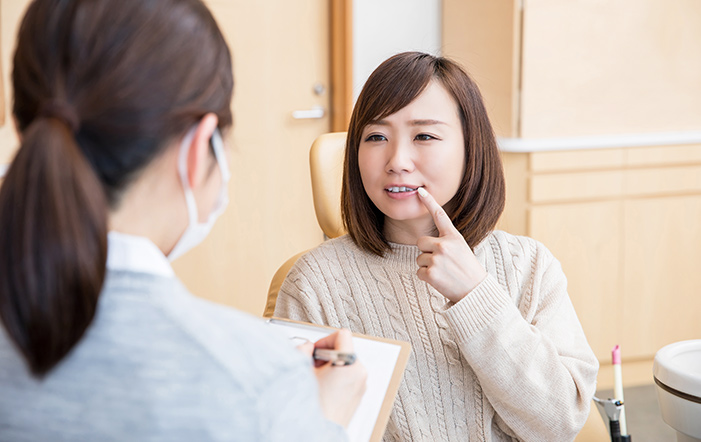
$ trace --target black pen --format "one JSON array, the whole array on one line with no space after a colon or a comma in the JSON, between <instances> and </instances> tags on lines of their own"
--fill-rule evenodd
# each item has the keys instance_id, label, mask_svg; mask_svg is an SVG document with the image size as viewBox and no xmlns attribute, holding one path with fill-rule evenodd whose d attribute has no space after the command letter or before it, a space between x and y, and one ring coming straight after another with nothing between
<instances>
[{"instance_id":1,"label":"black pen","mask_svg":"<svg viewBox=\"0 0 701 442\"><path fill-rule=\"evenodd\" d=\"M352 365L356 361L357 357L355 353L350 353L333 350L329 349L315 348L313 352L313 358L314 360L331 362L332 365L337 366L343 366Z\"/></svg>"}]
</instances>

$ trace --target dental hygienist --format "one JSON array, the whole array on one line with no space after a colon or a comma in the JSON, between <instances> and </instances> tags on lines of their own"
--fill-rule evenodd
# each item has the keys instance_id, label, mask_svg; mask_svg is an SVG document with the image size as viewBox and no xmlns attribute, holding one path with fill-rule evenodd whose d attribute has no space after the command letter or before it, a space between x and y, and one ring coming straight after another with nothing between
<instances>
[{"instance_id":1,"label":"dental hygienist","mask_svg":"<svg viewBox=\"0 0 701 442\"><path fill-rule=\"evenodd\" d=\"M229 50L212 15L200 0L33 0L20 26L13 66L13 115L22 141L0 190L0 440L242 440L344 440L346 426L363 393L365 378L363 365L319 367L313 372L311 361L253 317L194 297L176 278L169 262L200 242L226 205L229 171L220 132L231 126L232 71ZM349 333L341 332L317 345L352 352Z\"/></svg>"}]
</instances>

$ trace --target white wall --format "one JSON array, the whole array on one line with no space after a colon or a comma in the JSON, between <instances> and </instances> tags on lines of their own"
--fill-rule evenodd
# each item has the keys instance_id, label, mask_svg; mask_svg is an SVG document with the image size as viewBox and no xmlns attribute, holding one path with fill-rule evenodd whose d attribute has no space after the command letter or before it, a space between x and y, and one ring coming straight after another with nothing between
<instances>
[{"instance_id":1,"label":"white wall","mask_svg":"<svg viewBox=\"0 0 701 442\"><path fill-rule=\"evenodd\" d=\"M353 0L353 84L354 100L357 98L367 78L380 63L392 55L400 52L414 50L439 55L441 51L441 0Z\"/></svg>"}]
</instances>

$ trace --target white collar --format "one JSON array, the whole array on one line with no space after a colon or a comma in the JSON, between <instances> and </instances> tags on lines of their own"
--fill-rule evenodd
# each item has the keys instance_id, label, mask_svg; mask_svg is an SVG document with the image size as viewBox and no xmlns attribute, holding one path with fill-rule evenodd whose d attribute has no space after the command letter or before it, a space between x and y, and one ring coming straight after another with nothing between
<instances>
[{"instance_id":1,"label":"white collar","mask_svg":"<svg viewBox=\"0 0 701 442\"><path fill-rule=\"evenodd\" d=\"M145 237L136 236L114 231L108 232L108 247L107 270L115 270L128 271L151 274L157 276L170 277L174 277L174 272L169 262L166 257L158 247L149 239Z\"/></svg>"}]
</instances>

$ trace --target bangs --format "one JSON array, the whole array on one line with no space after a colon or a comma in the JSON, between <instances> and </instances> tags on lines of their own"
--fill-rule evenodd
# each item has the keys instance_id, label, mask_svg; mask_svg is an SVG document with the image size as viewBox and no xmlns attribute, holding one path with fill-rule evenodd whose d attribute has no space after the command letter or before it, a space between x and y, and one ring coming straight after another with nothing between
<instances>
[{"instance_id":1,"label":"bangs","mask_svg":"<svg viewBox=\"0 0 701 442\"><path fill-rule=\"evenodd\" d=\"M418 97L437 74L434 70L434 64L431 56L427 54L420 54L414 57L393 57L385 61L371 74L362 90L353 113L357 123L357 127L361 129L375 121L379 121L397 112L408 105Z\"/></svg>"}]
</instances>

